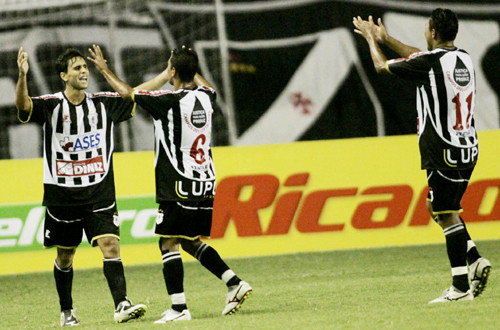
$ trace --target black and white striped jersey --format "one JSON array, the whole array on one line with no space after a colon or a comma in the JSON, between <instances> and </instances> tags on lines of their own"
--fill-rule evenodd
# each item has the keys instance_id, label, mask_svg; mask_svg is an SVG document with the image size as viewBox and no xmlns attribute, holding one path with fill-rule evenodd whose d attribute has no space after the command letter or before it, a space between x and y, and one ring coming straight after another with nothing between
<instances>
[{"instance_id":1,"label":"black and white striped jersey","mask_svg":"<svg viewBox=\"0 0 500 330\"><path fill-rule=\"evenodd\" d=\"M112 158L114 147L114 139L113 134L114 124L130 118L134 115L135 106L133 102L123 100L118 93L105 92L93 94L86 93L86 97L81 104L75 105L68 101L63 92L31 98L32 107L30 112L19 111L19 118L22 122L33 121L42 125L44 137L44 179L44 205L84 205L102 201L115 201L115 191Z\"/></svg>"},{"instance_id":2,"label":"black and white striped jersey","mask_svg":"<svg viewBox=\"0 0 500 330\"><path fill-rule=\"evenodd\" d=\"M153 116L155 132L155 170L157 202L176 200L200 200L213 199L215 192L215 171L211 151L211 139L213 104L217 95L213 89L200 86L193 90L181 89L174 92L165 90L155 91L135 91L134 101Z\"/></svg>"},{"instance_id":3,"label":"black and white striped jersey","mask_svg":"<svg viewBox=\"0 0 500 330\"><path fill-rule=\"evenodd\" d=\"M423 169L456 169L473 167L476 163L478 155L478 143L474 120L476 90L475 75L472 59L468 53L461 49L449 50L439 48L431 51L414 53L408 58L389 60L386 65L390 72L403 78L411 80L417 83L417 104L419 144Z\"/></svg>"}]
</instances>

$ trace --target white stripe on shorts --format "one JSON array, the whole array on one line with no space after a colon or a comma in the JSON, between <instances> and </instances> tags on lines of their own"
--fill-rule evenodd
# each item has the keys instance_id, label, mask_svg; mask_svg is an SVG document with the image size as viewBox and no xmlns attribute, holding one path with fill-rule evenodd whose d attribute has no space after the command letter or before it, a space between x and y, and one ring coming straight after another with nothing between
<instances>
[{"instance_id":1,"label":"white stripe on shorts","mask_svg":"<svg viewBox=\"0 0 500 330\"><path fill-rule=\"evenodd\" d=\"M180 204L182 203L177 202L177 205L181 206L183 208L193 210L197 210L201 209L202 210L213 209L213 207L193 207Z\"/></svg>"},{"instance_id":2,"label":"white stripe on shorts","mask_svg":"<svg viewBox=\"0 0 500 330\"><path fill-rule=\"evenodd\" d=\"M469 182L469 180L465 179L453 179L446 176L438 170L437 171L437 172L440 176L449 181L454 182Z\"/></svg>"},{"instance_id":3,"label":"white stripe on shorts","mask_svg":"<svg viewBox=\"0 0 500 330\"><path fill-rule=\"evenodd\" d=\"M77 222L83 220L83 218L70 220L59 219L52 215L48 207L47 208L47 212L54 220L58 222L69 223Z\"/></svg>"},{"instance_id":4,"label":"white stripe on shorts","mask_svg":"<svg viewBox=\"0 0 500 330\"><path fill-rule=\"evenodd\" d=\"M93 210L93 213L95 213L111 209L112 208L115 206L115 202L113 202L110 206L103 208L95 210Z\"/></svg>"}]
</instances>

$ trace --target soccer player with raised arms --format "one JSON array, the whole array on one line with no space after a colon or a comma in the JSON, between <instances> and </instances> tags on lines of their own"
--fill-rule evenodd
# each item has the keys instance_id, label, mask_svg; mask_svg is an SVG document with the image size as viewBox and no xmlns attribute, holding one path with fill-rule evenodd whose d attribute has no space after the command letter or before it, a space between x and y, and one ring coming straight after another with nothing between
<instances>
[{"instance_id":1,"label":"soccer player with raised arms","mask_svg":"<svg viewBox=\"0 0 500 330\"><path fill-rule=\"evenodd\" d=\"M452 285L430 303L472 300L483 292L491 269L491 263L486 259L481 257L467 230L466 225L459 215L462 210L460 203L478 158L478 143L474 120L476 87L473 63L470 56L466 51L456 47L454 41L458 31L458 19L454 12L448 9L437 8L433 10L425 26L425 37L429 50L422 52L395 39L388 34L381 20L375 24L371 16L366 21L358 17L352 18L356 33L364 37L368 44L375 69L379 74L392 74L415 83L417 88L418 135L422 169L426 169L429 188L427 207L434 220L442 227L445 237L448 256L451 265ZM388 60L379 47L379 43L388 46L403 58Z\"/></svg>"},{"instance_id":2,"label":"soccer player with raised arms","mask_svg":"<svg viewBox=\"0 0 500 330\"><path fill-rule=\"evenodd\" d=\"M119 248L119 225L115 194L112 156L114 147L113 134L114 125L134 116L135 107L133 102L125 101L116 93L109 92L90 94L86 92L89 81L89 71L83 55L76 49L69 48L57 58L56 65L57 73L64 83L65 91L31 98L28 93L27 76L29 68L28 55L21 46L18 53L19 76L16 88L16 104L19 120L23 122L36 122L43 126L44 142L43 141L44 189L43 204L46 208L44 227L44 247L57 247L57 257L54 262L54 276L61 309L61 326L77 326L79 321L74 312L72 294L73 270L73 261L77 247L81 242L84 230L90 244L101 249L103 256L103 271L113 298L115 306L114 319L118 323L141 317L146 311L146 306L142 304L134 305L127 297L125 276Z\"/></svg>"},{"instance_id":3,"label":"soccer player with raised arms","mask_svg":"<svg viewBox=\"0 0 500 330\"><path fill-rule=\"evenodd\" d=\"M197 72L199 67L197 54L189 48L183 47L172 51L165 74L153 82L147 82L134 89L115 76L109 69L99 47L95 46L90 50L92 57L89 58L115 90L126 100L133 100L153 116L155 131L155 161L156 197L159 209L156 221L155 235L160 236L159 243L163 261L163 274L168 293L171 299L171 308L166 310L155 323L190 320L191 315L186 302L183 285L183 266L179 246L198 260L206 268L225 283L228 289L223 315L234 314L253 291L249 284L238 277L221 258L215 249L199 239L203 237L209 237L211 229L216 176L211 150L212 115L216 94L211 85ZM167 81L174 86L174 91L163 90L147 91L161 87Z\"/></svg>"}]
</instances>

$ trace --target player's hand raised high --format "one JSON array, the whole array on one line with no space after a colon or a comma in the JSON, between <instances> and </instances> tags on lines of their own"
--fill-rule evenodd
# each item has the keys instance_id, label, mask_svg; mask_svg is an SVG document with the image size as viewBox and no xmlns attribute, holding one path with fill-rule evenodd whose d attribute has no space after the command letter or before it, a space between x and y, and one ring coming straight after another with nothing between
<instances>
[{"instance_id":1,"label":"player's hand raised high","mask_svg":"<svg viewBox=\"0 0 500 330\"><path fill-rule=\"evenodd\" d=\"M103 71L108 69L107 61L104 57L102 52L99 46L97 45L93 45L93 49L89 48L89 51L91 55L91 57L87 57L88 60L94 63L99 72L103 73Z\"/></svg>"},{"instance_id":2,"label":"player's hand raised high","mask_svg":"<svg viewBox=\"0 0 500 330\"><path fill-rule=\"evenodd\" d=\"M17 62L20 74L26 75L29 69L28 58L28 53L24 51L23 47L20 47L18 54Z\"/></svg>"}]
</instances>

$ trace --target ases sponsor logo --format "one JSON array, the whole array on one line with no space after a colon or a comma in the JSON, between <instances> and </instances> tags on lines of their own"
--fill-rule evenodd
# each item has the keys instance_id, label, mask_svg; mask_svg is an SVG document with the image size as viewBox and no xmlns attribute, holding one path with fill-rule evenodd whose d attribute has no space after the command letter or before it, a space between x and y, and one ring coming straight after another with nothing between
<instances>
[{"instance_id":1,"label":"ases sponsor logo","mask_svg":"<svg viewBox=\"0 0 500 330\"><path fill-rule=\"evenodd\" d=\"M64 139L59 141L62 149L67 152L87 150L97 148L101 142L101 138L100 133L95 133L97 134L93 134L81 137L78 137L71 142L70 137L66 136L65 135ZM90 125L96 124L91 122Z\"/></svg>"}]
</instances>

